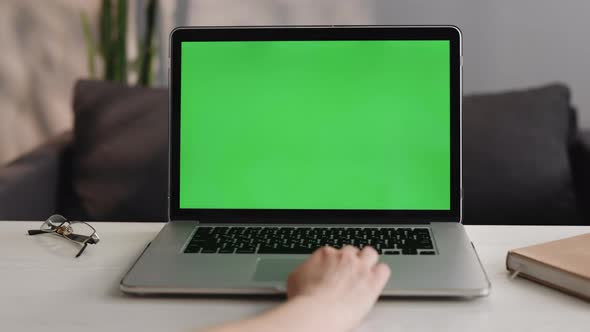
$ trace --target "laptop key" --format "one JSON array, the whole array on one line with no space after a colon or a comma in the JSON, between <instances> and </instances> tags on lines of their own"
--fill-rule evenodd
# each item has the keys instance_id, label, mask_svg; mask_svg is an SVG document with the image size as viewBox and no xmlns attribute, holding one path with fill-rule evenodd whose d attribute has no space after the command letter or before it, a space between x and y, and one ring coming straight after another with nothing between
<instances>
[{"instance_id":1,"label":"laptop key","mask_svg":"<svg viewBox=\"0 0 590 332\"><path fill-rule=\"evenodd\" d=\"M199 235L203 234L208 234L212 231L213 227L199 227L196 232L196 234L200 234Z\"/></svg>"},{"instance_id":2,"label":"laptop key","mask_svg":"<svg viewBox=\"0 0 590 332\"><path fill-rule=\"evenodd\" d=\"M305 248L301 247L297 248L281 247L272 248L274 247L261 247L258 251L257 253L260 254L310 254L315 250L311 248Z\"/></svg>"},{"instance_id":3,"label":"laptop key","mask_svg":"<svg viewBox=\"0 0 590 332\"><path fill-rule=\"evenodd\" d=\"M433 251L422 251L421 250L420 255L435 255L435 252Z\"/></svg>"},{"instance_id":4,"label":"laptop key","mask_svg":"<svg viewBox=\"0 0 590 332\"><path fill-rule=\"evenodd\" d=\"M416 255L420 251L433 251L433 245L428 228L405 228L385 227L381 228L371 227L336 227L332 228L326 227L249 227L242 226L238 227L220 226L216 227L199 227L185 250L186 253L218 253L229 254L233 253L284 254L310 254L318 248L327 245L337 248L351 245L361 249L368 245L376 249L379 254L401 254Z\"/></svg>"},{"instance_id":5,"label":"laptop key","mask_svg":"<svg viewBox=\"0 0 590 332\"><path fill-rule=\"evenodd\" d=\"M255 253L255 250L257 250L253 247L244 247L246 248L241 248L236 250L236 254L251 254Z\"/></svg>"},{"instance_id":6,"label":"laptop key","mask_svg":"<svg viewBox=\"0 0 590 332\"><path fill-rule=\"evenodd\" d=\"M186 248L185 253L198 253L201 249L201 247L197 246L190 246Z\"/></svg>"},{"instance_id":7,"label":"laptop key","mask_svg":"<svg viewBox=\"0 0 590 332\"><path fill-rule=\"evenodd\" d=\"M271 246L267 246L265 245L260 247L257 252L259 254L270 254L275 253L276 249Z\"/></svg>"}]
</instances>

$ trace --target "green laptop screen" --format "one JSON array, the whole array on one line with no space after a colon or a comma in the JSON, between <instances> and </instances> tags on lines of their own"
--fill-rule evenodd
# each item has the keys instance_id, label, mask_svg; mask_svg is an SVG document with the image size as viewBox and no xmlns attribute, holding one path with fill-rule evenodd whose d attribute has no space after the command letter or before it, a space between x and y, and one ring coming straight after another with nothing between
<instances>
[{"instance_id":1,"label":"green laptop screen","mask_svg":"<svg viewBox=\"0 0 590 332\"><path fill-rule=\"evenodd\" d=\"M382 210L449 210L451 197L450 141L450 42L442 40L373 40L369 41L315 41L181 42L179 207L185 209L327 209Z\"/></svg>"}]
</instances>

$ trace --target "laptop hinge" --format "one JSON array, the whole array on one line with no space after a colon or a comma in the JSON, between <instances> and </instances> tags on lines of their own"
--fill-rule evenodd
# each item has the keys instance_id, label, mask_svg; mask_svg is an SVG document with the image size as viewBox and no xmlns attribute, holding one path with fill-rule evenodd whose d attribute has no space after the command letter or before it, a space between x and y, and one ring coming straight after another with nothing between
<instances>
[{"instance_id":1,"label":"laptop hinge","mask_svg":"<svg viewBox=\"0 0 590 332\"><path fill-rule=\"evenodd\" d=\"M378 224L379 225L387 224L388 225L428 225L434 222L429 221L407 221L391 222L357 223L346 222L342 223L329 223L309 222L299 221L285 222L287 221L269 223L269 222L254 223L250 222L242 222L238 221L229 223L230 224L241 224L245 225L252 224L267 224L270 226L275 226L284 224L288 224L292 225L294 224L315 225L313 224L322 225L349 225L360 226L365 225L369 226ZM171 220L171 222L191 223L195 223L199 224L203 223L210 224L228 224L228 222L212 221L186 220Z\"/></svg>"},{"instance_id":2,"label":"laptop hinge","mask_svg":"<svg viewBox=\"0 0 590 332\"><path fill-rule=\"evenodd\" d=\"M174 222L187 223L201 223L197 220L170 220L170 222Z\"/></svg>"}]
</instances>

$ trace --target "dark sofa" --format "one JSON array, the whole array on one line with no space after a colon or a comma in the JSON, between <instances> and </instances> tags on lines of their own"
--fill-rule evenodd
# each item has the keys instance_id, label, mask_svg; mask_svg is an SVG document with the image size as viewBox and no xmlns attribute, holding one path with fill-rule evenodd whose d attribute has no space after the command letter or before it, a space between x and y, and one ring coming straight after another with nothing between
<instances>
[{"instance_id":1,"label":"dark sofa","mask_svg":"<svg viewBox=\"0 0 590 332\"><path fill-rule=\"evenodd\" d=\"M149 89L95 81L79 81L75 88L73 107L75 117L74 130L61 135L32 151L0 168L0 220L41 220L53 213L60 213L72 219L112 221L166 221L167 173L168 97L166 89ZM464 224L590 224L590 132L578 130L575 110L570 104L569 89L561 83L513 92L465 96L463 106L463 162Z\"/></svg>"}]
</instances>

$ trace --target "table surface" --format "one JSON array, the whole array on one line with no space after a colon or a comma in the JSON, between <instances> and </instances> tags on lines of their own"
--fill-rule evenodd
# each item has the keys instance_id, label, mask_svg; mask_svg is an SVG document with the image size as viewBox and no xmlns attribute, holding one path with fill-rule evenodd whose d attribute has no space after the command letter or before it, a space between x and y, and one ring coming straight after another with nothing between
<instances>
[{"instance_id":1,"label":"table surface","mask_svg":"<svg viewBox=\"0 0 590 332\"><path fill-rule=\"evenodd\" d=\"M0 331L11 331L192 331L210 325L254 315L280 303L281 299L261 298L136 297L123 294L117 286L121 278L148 243L162 227L162 223L93 223L101 237L101 243L88 248L80 258L75 259L76 245L52 236L26 236L26 230L39 227L40 223L0 221ZM588 331L590 320L590 307L589 303L523 279L510 279L505 268L505 254L510 249L589 232L590 227L550 226L465 226L476 247L492 283L492 291L488 297L470 300L412 299L389 299L379 301L358 331L429 331L434 330L455 331Z\"/></svg>"}]
</instances>

